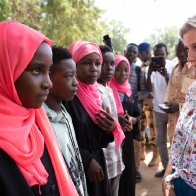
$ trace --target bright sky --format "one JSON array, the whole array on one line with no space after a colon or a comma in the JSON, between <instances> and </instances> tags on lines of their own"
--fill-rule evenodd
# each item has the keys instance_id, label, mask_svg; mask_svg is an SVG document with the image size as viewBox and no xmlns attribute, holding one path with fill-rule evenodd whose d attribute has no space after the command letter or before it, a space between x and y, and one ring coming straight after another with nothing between
<instances>
[{"instance_id":1,"label":"bright sky","mask_svg":"<svg viewBox=\"0 0 196 196\"><path fill-rule=\"evenodd\" d=\"M111 20L114 19L122 22L126 28L130 29L130 33L127 34L126 38L127 42L134 42L138 44L144 41L144 39L155 32L159 29L163 29L166 27L175 26L180 28L187 18L191 16L196 14L196 0L95 0L95 5L106 11L105 12L102 17L107 20L107 19Z\"/></svg>"}]
</instances>

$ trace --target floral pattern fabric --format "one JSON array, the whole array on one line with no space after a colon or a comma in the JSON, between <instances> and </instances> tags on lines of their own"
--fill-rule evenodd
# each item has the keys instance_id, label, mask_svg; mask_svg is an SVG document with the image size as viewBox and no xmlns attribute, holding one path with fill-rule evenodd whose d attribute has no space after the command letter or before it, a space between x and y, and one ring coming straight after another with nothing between
<instances>
[{"instance_id":1,"label":"floral pattern fabric","mask_svg":"<svg viewBox=\"0 0 196 196\"><path fill-rule=\"evenodd\" d=\"M193 188L196 189L196 82L194 82L189 89L189 90L186 97L186 101L182 110L176 126L176 130L174 136L173 142L171 147L170 160L170 164L173 169L175 169L175 173L176 173L189 185Z\"/></svg>"},{"instance_id":2,"label":"floral pattern fabric","mask_svg":"<svg viewBox=\"0 0 196 196\"><path fill-rule=\"evenodd\" d=\"M173 70L172 75L169 81L166 93L165 100L164 100L165 102L174 103L179 103L183 104L185 102L185 98L186 94L182 92L183 80L185 78L196 79L196 72L194 66L193 66L190 68L188 68L188 64L186 64L183 68L182 70L181 70L179 65L176 65ZM175 112L177 113L170 113L168 117L168 129L167 129L170 141L171 142L173 138L174 132L176 127L177 121L179 117L179 112Z\"/></svg>"}]
</instances>

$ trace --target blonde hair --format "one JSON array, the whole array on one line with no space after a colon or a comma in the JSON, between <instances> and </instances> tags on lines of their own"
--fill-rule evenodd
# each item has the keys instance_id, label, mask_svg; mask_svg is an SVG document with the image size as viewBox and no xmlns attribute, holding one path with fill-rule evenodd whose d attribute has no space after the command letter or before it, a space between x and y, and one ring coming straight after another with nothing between
<instances>
[{"instance_id":1,"label":"blonde hair","mask_svg":"<svg viewBox=\"0 0 196 196\"><path fill-rule=\"evenodd\" d=\"M186 33L192 29L196 29L196 15L193 16L189 18L188 19L181 28L180 31L180 35L182 39L185 33Z\"/></svg>"}]
</instances>

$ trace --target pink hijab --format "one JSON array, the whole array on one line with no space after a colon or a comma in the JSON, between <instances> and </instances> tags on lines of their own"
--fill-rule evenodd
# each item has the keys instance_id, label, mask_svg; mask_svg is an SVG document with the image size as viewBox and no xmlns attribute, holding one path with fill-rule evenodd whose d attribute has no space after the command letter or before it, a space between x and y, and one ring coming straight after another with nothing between
<instances>
[{"instance_id":1,"label":"pink hijab","mask_svg":"<svg viewBox=\"0 0 196 196\"><path fill-rule=\"evenodd\" d=\"M16 21L7 21L5 22L0 22L0 99L0 148L4 150L15 162L29 185L29 186L38 185L43 185L47 183L48 174L43 165L40 159L43 154L44 148L44 142L46 145L52 162L61 196L66 195L78 195L72 182L60 151L56 142L54 133L46 114L42 108L38 109L28 109L23 107L17 94L14 83L30 62L35 52L42 42L45 42L51 45L51 40L50 40L42 34Z\"/></svg>"},{"instance_id":2,"label":"pink hijab","mask_svg":"<svg viewBox=\"0 0 196 196\"><path fill-rule=\"evenodd\" d=\"M96 82L93 84L86 84L82 82L78 79L78 83L79 83L78 87L77 96L81 103L84 107L87 112L95 124L97 124L96 115L97 112L101 112L100 111L102 108L102 102L101 97L98 91L98 83ZM76 41L70 46L69 51L71 52L73 60L74 60L76 64L83 58L88 55L92 53L96 53L99 55L101 63L102 63L102 54L97 44L91 42L85 41Z\"/></svg>"},{"instance_id":3,"label":"pink hijab","mask_svg":"<svg viewBox=\"0 0 196 196\"><path fill-rule=\"evenodd\" d=\"M99 92L98 84L96 81L95 83L90 85L84 83L79 80L78 79L79 86L78 84L78 89L77 96L83 106L95 124L97 124L96 115L96 114L102 110L102 103L101 96ZM85 41L77 41L70 46L69 50L71 53L76 64L83 58L88 55L92 53L97 53L100 57L101 65L103 60L102 58L102 54L100 50L98 45L94 43ZM114 139L116 144L116 148L119 148L124 138L124 134L117 120L116 123L116 127L113 131Z\"/></svg>"},{"instance_id":4,"label":"pink hijab","mask_svg":"<svg viewBox=\"0 0 196 196\"><path fill-rule=\"evenodd\" d=\"M131 87L128 81L128 79L122 84L118 83L115 79L114 76L110 82L109 81L109 86L112 88L116 102L118 115L123 115L124 113L124 112L121 101L119 95L118 91L119 92L125 93L128 97L130 97L132 93ZM125 56L121 55L115 55L115 67L116 69L119 64L119 63L123 61L127 63L128 67L128 75L130 75L130 65L128 60Z\"/></svg>"}]
</instances>

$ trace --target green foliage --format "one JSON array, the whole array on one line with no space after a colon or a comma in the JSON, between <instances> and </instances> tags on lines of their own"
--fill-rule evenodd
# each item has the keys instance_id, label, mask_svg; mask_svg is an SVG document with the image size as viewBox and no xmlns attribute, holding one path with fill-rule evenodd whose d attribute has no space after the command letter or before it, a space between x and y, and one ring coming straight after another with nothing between
<instances>
[{"instance_id":1,"label":"green foliage","mask_svg":"<svg viewBox=\"0 0 196 196\"><path fill-rule=\"evenodd\" d=\"M125 43L124 34L128 31L118 22L112 21L111 23L101 20L101 15L103 11L94 5L94 0L0 0L0 20L2 21L8 19L14 19L26 24L42 32L51 39L53 40L53 44L61 45L67 47L73 42L79 40L86 40L95 42L102 45L102 38L104 34L111 34L113 45L116 52L121 52L126 42Z\"/></svg>"},{"instance_id":2,"label":"green foliage","mask_svg":"<svg viewBox=\"0 0 196 196\"><path fill-rule=\"evenodd\" d=\"M154 34L152 34L146 39L144 40L150 43L152 47L156 45L156 44L161 42L166 44L168 48L169 54L168 58L173 59L175 56L175 47L179 36L179 30L176 26L163 29L161 29L157 30Z\"/></svg>"},{"instance_id":3,"label":"green foliage","mask_svg":"<svg viewBox=\"0 0 196 196\"><path fill-rule=\"evenodd\" d=\"M9 19L10 13L10 5L9 0L0 0L0 21L3 21Z\"/></svg>"},{"instance_id":4,"label":"green foliage","mask_svg":"<svg viewBox=\"0 0 196 196\"><path fill-rule=\"evenodd\" d=\"M0 8L1 12L0 13L0 17L1 21L4 20L10 19L17 20L32 27L36 29L39 29L41 25L41 15L40 0L0 0Z\"/></svg>"},{"instance_id":5,"label":"green foliage","mask_svg":"<svg viewBox=\"0 0 196 196\"><path fill-rule=\"evenodd\" d=\"M86 0L81 1L65 0L67 1L59 0L48 0L43 7L44 13L44 18L42 30L44 33L52 39L54 44L60 44L65 46L69 46L73 42L77 40L87 40L96 42L100 41L99 36L104 24L99 21L101 10L97 8L93 5L93 1L84 1Z\"/></svg>"},{"instance_id":6,"label":"green foliage","mask_svg":"<svg viewBox=\"0 0 196 196\"><path fill-rule=\"evenodd\" d=\"M115 53L119 54L123 54L123 50L126 45L126 41L125 37L124 39L125 35L130 31L124 27L121 22L113 20L111 21L110 22L108 28L110 31L110 33L112 41L112 45L115 52Z\"/></svg>"}]
</instances>

